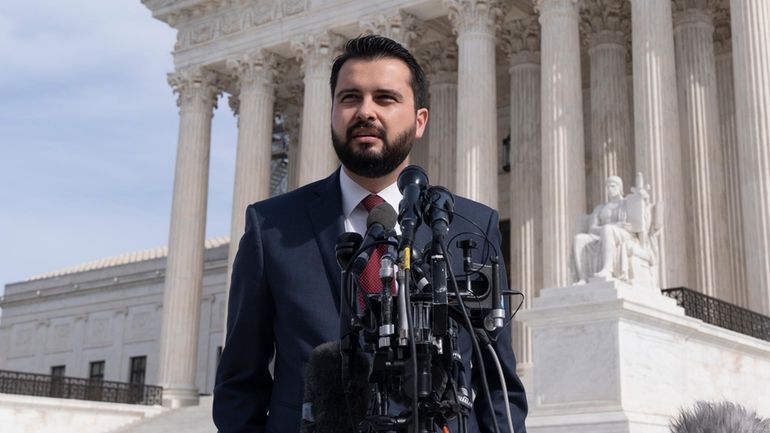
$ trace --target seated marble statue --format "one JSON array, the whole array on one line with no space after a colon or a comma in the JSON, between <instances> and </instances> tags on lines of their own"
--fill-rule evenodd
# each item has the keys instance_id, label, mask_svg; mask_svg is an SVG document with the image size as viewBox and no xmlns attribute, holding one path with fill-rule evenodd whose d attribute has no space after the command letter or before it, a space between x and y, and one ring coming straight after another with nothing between
<instances>
[{"instance_id":1,"label":"seated marble statue","mask_svg":"<svg viewBox=\"0 0 770 433\"><path fill-rule=\"evenodd\" d=\"M616 279L629 282L637 282L654 285L656 278L656 243L654 238L660 230L653 222L652 206L647 188L643 187L642 175L637 173L636 186L632 188L632 193L624 197L622 179L616 176L611 176L606 179L607 202L597 206L588 217L588 226L584 233L577 234L574 241L572 255L573 270L578 284L583 284L591 280L605 280Z\"/></svg>"}]
</instances>

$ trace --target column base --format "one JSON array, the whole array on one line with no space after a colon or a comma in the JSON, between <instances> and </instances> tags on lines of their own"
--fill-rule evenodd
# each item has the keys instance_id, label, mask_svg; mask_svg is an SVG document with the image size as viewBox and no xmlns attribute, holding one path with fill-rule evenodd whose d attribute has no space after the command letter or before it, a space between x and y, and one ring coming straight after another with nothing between
<instances>
[{"instance_id":1,"label":"column base","mask_svg":"<svg viewBox=\"0 0 770 433\"><path fill-rule=\"evenodd\" d=\"M162 406L169 408L176 408L188 406L197 406L199 403L199 395L197 389L167 388L164 387L163 391Z\"/></svg>"}]
</instances>

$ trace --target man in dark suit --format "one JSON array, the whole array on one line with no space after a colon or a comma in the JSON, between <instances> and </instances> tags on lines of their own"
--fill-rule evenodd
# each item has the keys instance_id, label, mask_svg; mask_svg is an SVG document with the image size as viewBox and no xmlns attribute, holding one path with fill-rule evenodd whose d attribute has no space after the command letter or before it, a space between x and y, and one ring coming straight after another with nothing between
<instances>
[{"instance_id":1,"label":"man in dark suit","mask_svg":"<svg viewBox=\"0 0 770 433\"><path fill-rule=\"evenodd\" d=\"M340 284L334 249L337 236L344 232L364 232L367 212L364 202L375 200L389 202L396 210L401 197L395 184L399 174L408 164L408 155L414 141L422 136L428 119L426 79L422 70L408 51L393 41L379 36L364 36L348 42L342 55L336 59L332 69L332 133L334 148L343 166L329 177L296 190L249 206L246 215L246 226L234 264L228 311L227 338L218 369L214 397L214 420L221 433L242 432L296 433L300 428L305 364L313 348L325 342L339 339ZM491 418L495 413L502 432L507 431L502 386L490 357L484 361L494 406L491 411L479 388L478 368L473 368L471 380L478 395L474 403L474 414L469 421L470 432L492 432ZM498 214L492 209L466 199L456 198L456 217L450 227L450 235L467 232L478 233L499 246ZM515 359L511 349L510 328L505 328L493 344L502 365L516 433L525 433L524 423L527 407L523 388L515 372ZM459 345L469 372L472 349L469 334L462 332ZM422 226L416 235L415 245L423 245L430 240L430 230ZM453 269L462 269L461 254L455 250L452 259ZM274 373L268 370L274 360ZM483 258L479 248L477 262Z\"/></svg>"}]
</instances>

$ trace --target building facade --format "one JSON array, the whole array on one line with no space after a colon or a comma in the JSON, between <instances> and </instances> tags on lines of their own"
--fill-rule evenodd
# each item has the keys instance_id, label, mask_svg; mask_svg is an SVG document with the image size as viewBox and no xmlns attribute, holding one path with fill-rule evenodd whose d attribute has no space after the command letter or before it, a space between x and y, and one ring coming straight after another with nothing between
<instances>
[{"instance_id":1,"label":"building facade","mask_svg":"<svg viewBox=\"0 0 770 433\"><path fill-rule=\"evenodd\" d=\"M325 177L338 166L330 141L330 65L344 40L363 33L378 33L395 39L413 51L429 75L431 103L428 133L413 150L412 162L427 168L432 183L499 209L510 228L510 285L526 293L525 309L542 288L570 285L570 249L580 217L605 199L602 185L609 175L621 176L627 189L640 172L651 189L662 231L657 244L660 287L687 287L764 314L770 314L770 34L770 3L764 0L385 0L374 2L331 0L142 0L155 16L179 31L173 55L176 69L168 76L180 108L178 152L167 263L154 287L161 307L156 375L171 406L195 402L198 391L211 388L201 377L201 355L204 334L205 296L210 296L204 236L211 116L220 95L226 94L239 123L231 238L238 239L243 231L243 210L249 203L268 197L275 164L271 151L273 118L278 114L290 139L286 169L288 189ZM514 331L522 375L532 366L528 331L521 326ZM224 258L220 284L222 298L230 263ZM231 242L226 257L233 258L238 242Z\"/></svg>"}]
</instances>

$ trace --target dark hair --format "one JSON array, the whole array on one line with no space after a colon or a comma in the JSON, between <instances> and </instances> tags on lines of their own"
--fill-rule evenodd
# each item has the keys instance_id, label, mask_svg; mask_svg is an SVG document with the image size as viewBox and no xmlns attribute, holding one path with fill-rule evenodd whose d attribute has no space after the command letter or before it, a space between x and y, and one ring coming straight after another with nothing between
<instances>
[{"instance_id":1,"label":"dark hair","mask_svg":"<svg viewBox=\"0 0 770 433\"><path fill-rule=\"evenodd\" d=\"M374 60L384 58L393 58L403 61L410 70L411 79L410 83L414 96L415 109L428 108L428 100L427 81L423 70L409 51L398 43L388 38L377 35L364 35L350 40L344 45L343 53L335 59L331 70L330 85L333 98L339 73L339 72L345 62L351 59Z\"/></svg>"}]
</instances>

